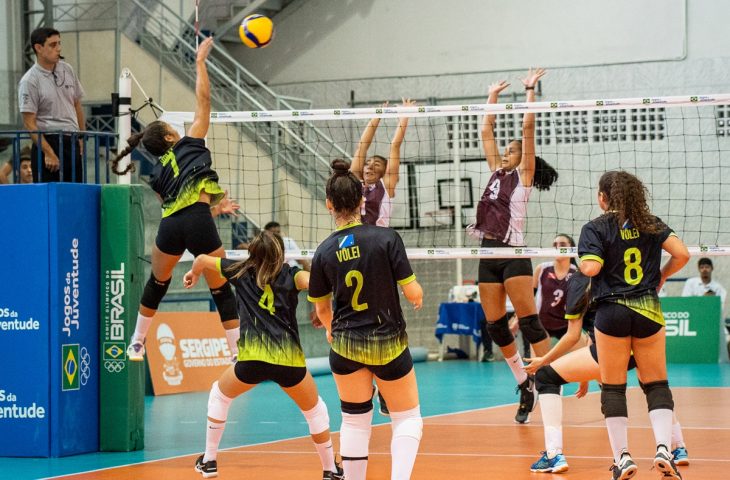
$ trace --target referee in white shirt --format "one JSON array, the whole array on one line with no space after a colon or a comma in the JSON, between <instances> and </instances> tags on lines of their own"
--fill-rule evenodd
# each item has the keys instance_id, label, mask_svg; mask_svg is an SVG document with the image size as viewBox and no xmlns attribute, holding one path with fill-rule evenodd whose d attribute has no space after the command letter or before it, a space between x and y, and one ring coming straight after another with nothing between
<instances>
[{"instance_id":1,"label":"referee in white shirt","mask_svg":"<svg viewBox=\"0 0 730 480\"><path fill-rule=\"evenodd\" d=\"M79 140L75 147L75 153L72 158L72 148L73 132L78 132L86 125L81 103L84 90L70 65L62 61L60 32L51 28L41 27L31 33L30 41L36 56L36 62L25 74L19 82L19 106L25 128L30 131L41 131L54 132L41 135L41 162L38 161L38 139L36 134L30 134L33 141L32 153L33 182L84 182L82 158L83 141Z\"/></svg>"}]
</instances>

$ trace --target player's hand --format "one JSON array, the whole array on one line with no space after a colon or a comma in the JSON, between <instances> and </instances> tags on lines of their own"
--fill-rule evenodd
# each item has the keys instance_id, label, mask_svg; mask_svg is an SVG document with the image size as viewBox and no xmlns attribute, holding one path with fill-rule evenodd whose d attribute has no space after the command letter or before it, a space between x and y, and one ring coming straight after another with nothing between
<instances>
[{"instance_id":1,"label":"player's hand","mask_svg":"<svg viewBox=\"0 0 730 480\"><path fill-rule=\"evenodd\" d=\"M229 214L235 217L239 217L237 212L240 208L240 206L235 200L228 198L228 191L226 190L223 197L220 201L218 205L220 214Z\"/></svg>"},{"instance_id":2,"label":"player's hand","mask_svg":"<svg viewBox=\"0 0 730 480\"><path fill-rule=\"evenodd\" d=\"M319 319L317 315L316 310L312 310L309 315L312 326L319 329L324 328L324 324Z\"/></svg>"},{"instance_id":3,"label":"player's hand","mask_svg":"<svg viewBox=\"0 0 730 480\"><path fill-rule=\"evenodd\" d=\"M489 96L496 95L497 95L510 86L510 84L503 80L501 81L492 83L489 86L488 92Z\"/></svg>"},{"instance_id":4,"label":"player's hand","mask_svg":"<svg viewBox=\"0 0 730 480\"><path fill-rule=\"evenodd\" d=\"M580 382L578 389L575 394L576 398L583 398L588 392L589 386L589 382Z\"/></svg>"},{"instance_id":5,"label":"player's hand","mask_svg":"<svg viewBox=\"0 0 730 480\"><path fill-rule=\"evenodd\" d=\"M198 281L200 276L199 274L196 274L191 270L184 275L183 281L183 285L186 289L190 289L196 285Z\"/></svg>"},{"instance_id":6,"label":"player's hand","mask_svg":"<svg viewBox=\"0 0 730 480\"><path fill-rule=\"evenodd\" d=\"M60 164L59 160L57 156L52 150L48 152L44 152L44 160L46 168L51 172L55 172L59 170L59 166Z\"/></svg>"},{"instance_id":7,"label":"player's hand","mask_svg":"<svg viewBox=\"0 0 730 480\"><path fill-rule=\"evenodd\" d=\"M414 310L419 310L422 308L422 304L423 300L422 297L421 297L411 302L414 308Z\"/></svg>"},{"instance_id":8,"label":"player's hand","mask_svg":"<svg viewBox=\"0 0 730 480\"><path fill-rule=\"evenodd\" d=\"M536 357L532 358L524 358L524 361L529 363L523 367L525 372L531 375L535 375L538 370L544 366L545 366L544 357Z\"/></svg>"},{"instance_id":9,"label":"player's hand","mask_svg":"<svg viewBox=\"0 0 730 480\"><path fill-rule=\"evenodd\" d=\"M545 69L541 68L530 68L526 77L521 80L523 84L526 88L534 88L538 81L543 76L547 73Z\"/></svg>"},{"instance_id":10,"label":"player's hand","mask_svg":"<svg viewBox=\"0 0 730 480\"><path fill-rule=\"evenodd\" d=\"M333 340L333 339L331 331L327 330L326 332L327 342L331 344Z\"/></svg>"},{"instance_id":11,"label":"player's hand","mask_svg":"<svg viewBox=\"0 0 730 480\"><path fill-rule=\"evenodd\" d=\"M198 48L196 61L199 63L201 62L205 62L213 46L213 37L208 37L200 43Z\"/></svg>"}]
</instances>

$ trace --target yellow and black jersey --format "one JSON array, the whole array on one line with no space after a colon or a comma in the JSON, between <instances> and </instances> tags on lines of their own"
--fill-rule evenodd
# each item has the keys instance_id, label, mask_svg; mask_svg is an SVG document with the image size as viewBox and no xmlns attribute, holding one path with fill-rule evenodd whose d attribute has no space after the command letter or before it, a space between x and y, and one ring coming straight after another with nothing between
<instances>
[{"instance_id":1,"label":"yellow and black jersey","mask_svg":"<svg viewBox=\"0 0 730 480\"><path fill-rule=\"evenodd\" d=\"M620 226L615 213L607 213L586 224L582 229L578 246L578 253L581 260L595 260L602 265L601 272L592 280L592 296L594 301L612 301L620 303L657 322L663 324L663 319L656 290L661 279L661 268L662 245L674 232L658 218L659 232L655 234L641 233L628 222Z\"/></svg>"},{"instance_id":2,"label":"yellow and black jersey","mask_svg":"<svg viewBox=\"0 0 730 480\"><path fill-rule=\"evenodd\" d=\"M295 281L296 275L302 271L285 263L273 283L267 284L263 290L257 286L253 269L238 278L232 278L235 273L229 267L238 262L227 259L220 259L219 268L222 275L228 279L235 289L240 325L240 335L238 357L239 361L256 360L278 365L300 367L305 366L305 360L300 341L296 316L298 300L298 292Z\"/></svg>"},{"instance_id":3,"label":"yellow and black jersey","mask_svg":"<svg viewBox=\"0 0 730 480\"><path fill-rule=\"evenodd\" d=\"M166 217L198 201L200 192L204 191L212 195L212 204L217 204L225 193L218 185L218 175L212 168L211 153L207 148L203 139L184 136L173 147L160 157L158 163L154 166L150 179L150 186L162 198L163 217Z\"/></svg>"},{"instance_id":4,"label":"yellow and black jersey","mask_svg":"<svg viewBox=\"0 0 730 480\"><path fill-rule=\"evenodd\" d=\"M332 328L332 349L341 356L368 365L385 365L400 355L407 346L406 325L400 305L399 284L404 285L416 279L407 257L403 241L396 231L389 228L354 223L337 230L321 243L313 256L308 299L313 302L333 297L334 309Z\"/></svg>"}]
</instances>

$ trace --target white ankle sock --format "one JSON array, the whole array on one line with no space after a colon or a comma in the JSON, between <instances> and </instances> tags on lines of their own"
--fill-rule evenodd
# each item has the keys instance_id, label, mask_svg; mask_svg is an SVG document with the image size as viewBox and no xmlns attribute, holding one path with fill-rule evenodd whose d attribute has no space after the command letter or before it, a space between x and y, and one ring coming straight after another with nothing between
<instances>
[{"instance_id":1,"label":"white ankle sock","mask_svg":"<svg viewBox=\"0 0 730 480\"><path fill-rule=\"evenodd\" d=\"M524 364L521 356L518 352L510 358L505 358L505 360L508 364L518 384L522 384L527 378L527 374L524 370Z\"/></svg>"},{"instance_id":2,"label":"white ankle sock","mask_svg":"<svg viewBox=\"0 0 730 480\"><path fill-rule=\"evenodd\" d=\"M316 443L314 444L321 461L323 470L326 471L336 472L336 468L333 449L332 443L331 439L326 442L318 444Z\"/></svg>"},{"instance_id":3,"label":"white ankle sock","mask_svg":"<svg viewBox=\"0 0 730 480\"><path fill-rule=\"evenodd\" d=\"M138 314L134 333L132 337L132 343L138 342L143 343L145 339L151 323L153 317L147 317L138 312Z\"/></svg>"},{"instance_id":4,"label":"white ankle sock","mask_svg":"<svg viewBox=\"0 0 730 480\"><path fill-rule=\"evenodd\" d=\"M628 438L627 434L628 424L628 417L607 417L605 420L608 432L609 439L613 454L615 463L618 465L621 456L624 451L628 451Z\"/></svg>"},{"instance_id":5,"label":"white ankle sock","mask_svg":"<svg viewBox=\"0 0 730 480\"><path fill-rule=\"evenodd\" d=\"M671 445L672 433L672 410L668 409L657 409L649 411L649 415L657 446L662 445L666 446L668 449Z\"/></svg>"},{"instance_id":6,"label":"white ankle sock","mask_svg":"<svg viewBox=\"0 0 730 480\"><path fill-rule=\"evenodd\" d=\"M538 396L544 428L545 448L549 458L554 457L556 453L562 453L563 444L562 427L562 399L560 395L543 393Z\"/></svg>"},{"instance_id":7,"label":"white ankle sock","mask_svg":"<svg viewBox=\"0 0 730 480\"><path fill-rule=\"evenodd\" d=\"M673 450L680 447L685 447L684 438L683 440L683 435L680 423L676 419L675 415L675 422L672 426L672 442L671 449Z\"/></svg>"}]
</instances>

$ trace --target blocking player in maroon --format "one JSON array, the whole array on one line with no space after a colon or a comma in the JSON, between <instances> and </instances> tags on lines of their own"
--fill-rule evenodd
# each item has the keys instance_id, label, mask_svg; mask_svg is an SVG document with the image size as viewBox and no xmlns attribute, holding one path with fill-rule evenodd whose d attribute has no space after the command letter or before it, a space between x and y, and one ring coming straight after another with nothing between
<instances>
[{"instance_id":1,"label":"blocking player in maroon","mask_svg":"<svg viewBox=\"0 0 730 480\"><path fill-rule=\"evenodd\" d=\"M524 227L528 200L533 186L539 189L548 189L557 178L557 172L535 154L535 113L524 113L522 141L514 140L507 145L504 154L500 155L494 133L496 121L495 115L486 115L481 134L487 165L492 173L478 206L475 228L482 238L482 246L489 248L524 245ZM549 347L549 337L539 321L532 290L532 266L529 258L510 259L481 259L479 266L479 291L490 337L500 348L519 386L520 394L520 405L514 421L526 424L536 401L533 378L525 373L522 360L509 327L509 320L505 307L507 294L513 303L523 335L527 338L538 355L546 353ZM544 69L530 69L523 81L527 102L534 102L536 84L545 73ZM510 86L503 81L490 85L488 103L496 103L500 92Z\"/></svg>"},{"instance_id":2,"label":"blocking player in maroon","mask_svg":"<svg viewBox=\"0 0 730 480\"><path fill-rule=\"evenodd\" d=\"M534 271L533 280L533 287L536 291L536 304L540 321L550 336L560 339L567 331L568 324L565 319L565 298L568 280L577 269L569 257L559 257L551 261L539 264ZM558 234L552 243L555 248L574 247L576 242L567 234Z\"/></svg>"}]
</instances>

